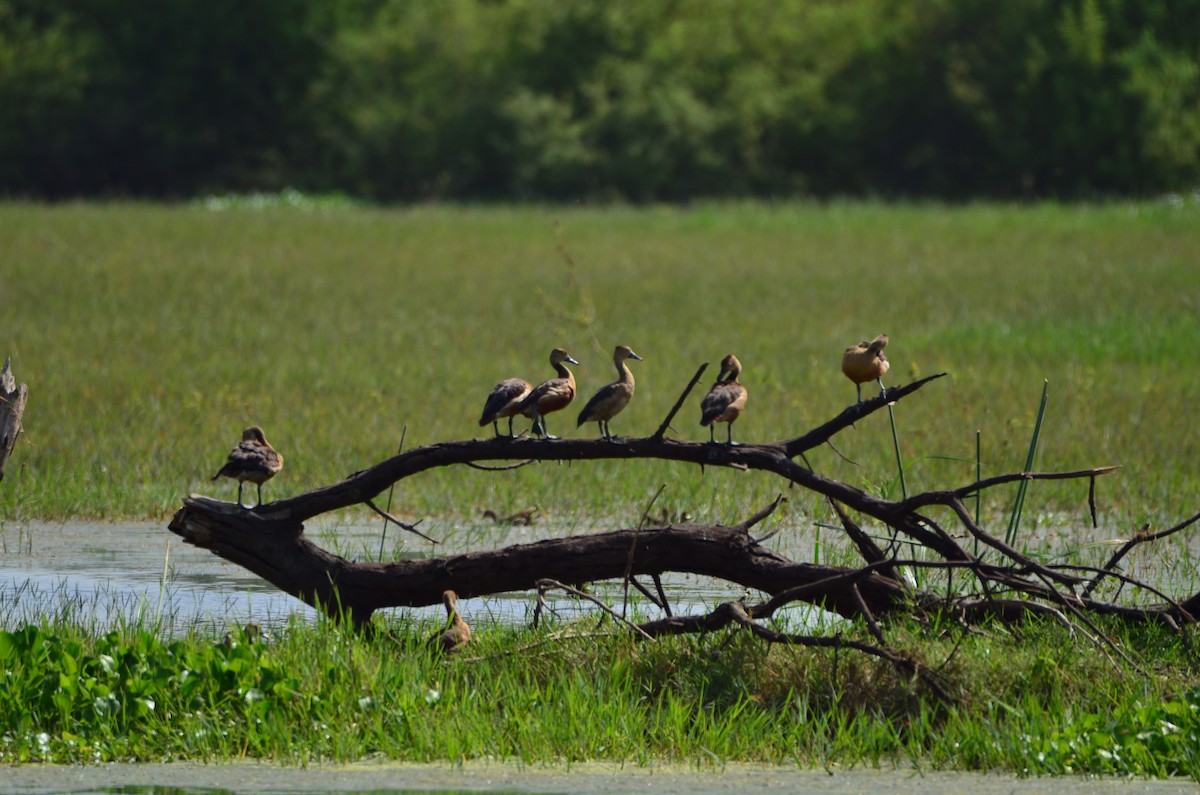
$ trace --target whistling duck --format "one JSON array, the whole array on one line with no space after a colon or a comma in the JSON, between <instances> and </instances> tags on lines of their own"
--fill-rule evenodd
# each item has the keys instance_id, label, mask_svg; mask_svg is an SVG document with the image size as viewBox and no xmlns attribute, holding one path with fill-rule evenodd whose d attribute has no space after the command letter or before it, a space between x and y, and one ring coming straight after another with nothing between
<instances>
[{"instance_id":1,"label":"whistling duck","mask_svg":"<svg viewBox=\"0 0 1200 795\"><path fill-rule=\"evenodd\" d=\"M557 438L548 434L545 423L545 415L562 409L569 405L575 396L576 386L573 374L562 362L579 364L565 349L555 348L550 355L550 363L557 373L558 377L542 382L523 398L517 408L517 412L533 420L533 433L550 439Z\"/></svg>"},{"instance_id":2,"label":"whistling duck","mask_svg":"<svg viewBox=\"0 0 1200 795\"><path fill-rule=\"evenodd\" d=\"M447 623L445 629L432 637L429 642L430 646L444 653L454 652L459 650L470 640L472 632L470 627L457 611L457 596L453 590L447 590L443 592L442 600L447 612Z\"/></svg>"},{"instance_id":3,"label":"whistling duck","mask_svg":"<svg viewBox=\"0 0 1200 795\"><path fill-rule=\"evenodd\" d=\"M595 393L579 414L577 426L582 426L585 422L594 421L598 423L602 437L609 440L613 439L608 424L611 419L623 410L634 394L635 384L633 374L625 363L626 359L643 360L628 345L619 345L614 349L613 360L619 376L618 380L605 386Z\"/></svg>"},{"instance_id":4,"label":"whistling duck","mask_svg":"<svg viewBox=\"0 0 1200 795\"><path fill-rule=\"evenodd\" d=\"M263 430L257 426L251 426L243 431L242 440L231 452L226 462L212 478L214 481L223 476L238 480L238 505L244 507L242 500L243 482L248 481L258 485L258 505L262 502L261 488L263 483L270 479L282 469L284 461L283 456L274 449L266 439Z\"/></svg>"},{"instance_id":5,"label":"whistling duck","mask_svg":"<svg viewBox=\"0 0 1200 795\"><path fill-rule=\"evenodd\" d=\"M741 362L731 353L723 359L717 381L703 399L701 425L710 427L710 442L715 443L714 424L718 422L728 422L728 444L732 445L732 425L744 409L747 398L747 389L737 381L741 371Z\"/></svg>"},{"instance_id":6,"label":"whistling duck","mask_svg":"<svg viewBox=\"0 0 1200 795\"><path fill-rule=\"evenodd\" d=\"M880 378L889 371L890 363L882 351L888 343L888 336L881 334L870 342L864 341L845 349L842 361L842 372L857 385L858 404L862 404L861 385L872 380L877 380L881 388L881 393L886 390Z\"/></svg>"},{"instance_id":7,"label":"whistling duck","mask_svg":"<svg viewBox=\"0 0 1200 795\"><path fill-rule=\"evenodd\" d=\"M518 414L518 407L521 401L532 389L531 385L523 379L517 378L510 378L497 383L492 389L487 398L478 424L482 427L491 422L494 427L496 437L500 437L498 426L498 419L507 418L509 427L508 438L513 437L512 419Z\"/></svg>"}]
</instances>

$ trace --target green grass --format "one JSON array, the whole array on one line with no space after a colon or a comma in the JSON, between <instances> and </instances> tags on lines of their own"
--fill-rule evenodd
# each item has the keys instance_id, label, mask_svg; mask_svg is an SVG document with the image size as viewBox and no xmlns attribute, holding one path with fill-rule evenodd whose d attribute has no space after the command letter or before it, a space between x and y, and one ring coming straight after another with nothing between
<instances>
[{"instance_id":1,"label":"green grass","mask_svg":"<svg viewBox=\"0 0 1200 795\"><path fill-rule=\"evenodd\" d=\"M0 633L0 664L8 671L0 699L0 763L265 759L304 764L376 757L412 761L519 760L527 763L594 760L628 763L753 761L778 764L859 766L909 764L936 769L1200 776L1200 695L1195 658L1182 640L1157 628L1113 629L1117 641L1132 651L1155 648L1154 674L1147 679L1115 664L1058 625L1029 625L1015 638L999 628L965 638L904 624L890 631L892 642L920 649L919 657L940 670L959 703L943 708L887 664L852 654L764 645L744 632L638 642L626 633L559 627L559 634L477 625L476 638L464 653L447 662L430 655L423 644L436 625L400 617L378 625L384 630L369 639L328 625L291 624L268 643L253 641L236 629L223 640L199 633L164 641L151 624L134 622L104 633L60 621Z\"/></svg>"},{"instance_id":2,"label":"green grass","mask_svg":"<svg viewBox=\"0 0 1200 795\"><path fill-rule=\"evenodd\" d=\"M1099 485L1102 532L1082 532L1086 483L1035 483L1028 490L1018 543L1043 537L1078 561L1100 563L1111 550L1093 542L1151 521L1159 528L1200 508L1199 438L1192 427L1200 389L1197 265L1200 205L1193 201L1092 206L701 204L686 208L374 208L292 199L167 205L0 205L3 349L31 391L24 436L0 488L0 528L34 519L165 518L192 490L233 498L234 484L207 482L247 423L259 423L288 459L285 471L265 488L268 499L325 485L394 453L403 428L410 446L489 433L474 424L488 388L502 377L547 378L549 348L562 344L584 363L576 371L584 397L611 378L611 347L625 341L639 352L637 397L612 426L618 435L653 431L699 363L737 352L751 398L734 436L748 442L798 434L844 409L855 393L837 367L845 345L888 332L891 385L943 370L951 374L895 407L909 493L975 480L975 432L981 430L983 476L1022 467L1044 378L1050 395L1036 455L1041 470L1123 464ZM297 762L358 759L681 760L857 765L917 764L928 768L1200 776L1196 657L1180 638L1153 627L1104 627L1150 674L1133 672L1055 624L960 637L956 629L890 626L889 641L941 669L960 704L945 711L885 664L847 654L773 647L727 633L641 644L624 635L567 639L480 623L471 652L448 665L425 654L421 640L435 628L398 615L374 638L293 623L272 643L224 642L201 629L170 640L156 630L149 605L115 628L88 625L82 604L41 619L6 614L1 635L0 762L266 758ZM660 484L668 484L654 509L732 523L772 498L784 485L764 475L696 469L658 461L531 466L512 472L438 471L401 483L393 511L457 538L477 538L484 508L505 515L538 504L552 533L633 524ZM808 456L820 472L894 497L900 493L891 429L881 412L835 440L852 465L825 448ZM819 501L793 492L780 520L812 535L779 537L828 564L854 560ZM1149 579L1195 589L1195 552L1179 537L1135 567ZM1003 527L1016 487L991 494L982 507L990 528ZM695 394L674 423L680 438L703 440ZM574 410L549 417L550 431L574 436Z\"/></svg>"},{"instance_id":3,"label":"green grass","mask_svg":"<svg viewBox=\"0 0 1200 795\"><path fill-rule=\"evenodd\" d=\"M1200 390L1197 259L1200 243L1200 204L1190 201L1095 206L700 204L685 208L359 208L344 202L32 205L0 205L0 260L4 279L2 349L31 390L23 437L0 490L0 515L6 519L163 518L192 490L233 498L234 485L207 482L246 424L259 423L288 460L284 472L264 489L269 499L328 484L392 454L406 425L408 446L489 433L475 424L487 389L503 377L547 378L549 348L563 344L583 363L576 371L583 396L612 379L611 348L625 341L646 359L634 364L638 394L612 427L619 435L653 431L699 363L737 352L751 396L735 437L750 442L797 434L841 411L855 396L838 365L844 346L884 331L890 335L891 385L942 370L951 373L895 410L909 492L973 481L976 429L982 429L983 475L1021 468L1043 379L1049 379L1049 404L1038 453L1039 468L1064 469L1115 463L1125 467L1098 487L1103 522L1119 531L1151 520L1159 527L1198 508L1200 438L1192 427ZM532 466L502 475L460 470L424 474L396 488L395 509L406 517L472 518L488 507L503 515L536 504L566 528L590 515L630 524L661 482L668 485L657 506L703 519L734 522L775 495L782 485L768 477L655 462ZM819 471L884 494L900 494L887 418L879 413L835 440L854 465L823 448L808 456ZM1026 502L1026 527L1043 511L1082 511L1087 484L1037 483ZM680 438L702 440L696 394L674 422ZM819 501L794 495L788 509L799 526L829 514ZM550 432L576 436L574 410L549 417ZM1015 490L993 494L984 513L1007 514ZM578 265L573 278L560 246Z\"/></svg>"}]
</instances>

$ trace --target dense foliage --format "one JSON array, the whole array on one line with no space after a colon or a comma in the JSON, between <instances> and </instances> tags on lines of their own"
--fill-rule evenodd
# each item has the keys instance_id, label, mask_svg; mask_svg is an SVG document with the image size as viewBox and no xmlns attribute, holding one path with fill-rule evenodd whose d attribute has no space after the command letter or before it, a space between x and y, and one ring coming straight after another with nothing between
<instances>
[{"instance_id":1,"label":"dense foliage","mask_svg":"<svg viewBox=\"0 0 1200 795\"><path fill-rule=\"evenodd\" d=\"M1122 639L1155 656L1162 681L1148 680L1086 649L1057 624L1028 628L1019 640L981 634L937 640L925 636L917 645L934 660L952 659L944 672L962 703L946 708L927 700L885 666L813 649L770 648L741 632L637 644L628 637L573 633L550 635L485 625L474 657L444 661L428 653L422 640L434 627L401 619L373 638L346 635L332 627L292 624L264 643L255 632L234 629L221 641L196 634L169 640L139 624L101 634L73 625L25 626L0 631L0 763L263 759L304 763L369 757L418 761L492 759L540 762L598 759L645 764L663 760L750 761L812 765L891 765L904 758L934 769L999 769L1038 774L1083 773L1197 777L1200 689L1170 685L1195 676L1187 644L1154 627Z\"/></svg>"},{"instance_id":2,"label":"dense foliage","mask_svg":"<svg viewBox=\"0 0 1200 795\"><path fill-rule=\"evenodd\" d=\"M442 198L611 198L664 201L704 196L818 194L1061 196L1152 192L1194 187L1200 169L1200 0L745 0L739 3L516 0L281 0L148 3L144 0L0 0L0 189L11 195L67 196L112 193L158 196L289 186L390 200Z\"/></svg>"}]
</instances>

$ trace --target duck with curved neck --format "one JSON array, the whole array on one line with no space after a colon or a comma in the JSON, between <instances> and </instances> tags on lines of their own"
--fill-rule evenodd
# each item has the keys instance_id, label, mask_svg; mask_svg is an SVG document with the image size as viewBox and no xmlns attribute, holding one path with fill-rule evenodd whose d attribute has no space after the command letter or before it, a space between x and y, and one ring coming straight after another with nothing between
<instances>
[{"instance_id":1,"label":"duck with curved neck","mask_svg":"<svg viewBox=\"0 0 1200 795\"><path fill-rule=\"evenodd\" d=\"M715 443L714 425L718 422L727 422L727 444L733 445L732 434L732 424L739 417L745 406L747 398L747 390L738 380L742 367L740 362L733 354L729 354L721 361L721 369L716 382L702 401L702 412L701 425L710 427L710 443Z\"/></svg>"},{"instance_id":2,"label":"duck with curved neck","mask_svg":"<svg viewBox=\"0 0 1200 795\"><path fill-rule=\"evenodd\" d=\"M626 363L627 359L642 360L628 345L619 345L614 350L613 361L618 373L618 380L605 386L595 393L579 414L577 426L581 426L586 422L594 421L598 423L603 439L614 440L609 427L609 421L626 407L634 393L635 383L633 375Z\"/></svg>"},{"instance_id":3,"label":"duck with curved neck","mask_svg":"<svg viewBox=\"0 0 1200 795\"><path fill-rule=\"evenodd\" d=\"M470 640L472 632L470 627L457 610L457 596L453 590L446 590L443 594L443 603L447 612L447 623L445 628L439 633L431 638L429 642L430 646L444 653L459 651Z\"/></svg>"},{"instance_id":4,"label":"duck with curved neck","mask_svg":"<svg viewBox=\"0 0 1200 795\"><path fill-rule=\"evenodd\" d=\"M870 342L864 341L845 349L842 361L842 372L856 384L858 404L862 404L861 385L874 379L880 384L882 394L887 391L881 380L890 368L890 363L883 352L889 341L887 335L881 334Z\"/></svg>"},{"instance_id":5,"label":"duck with curved neck","mask_svg":"<svg viewBox=\"0 0 1200 795\"><path fill-rule=\"evenodd\" d=\"M575 396L576 388L575 378L564 362L579 364L567 351L561 348L555 348L550 355L550 363L557 373L557 377L543 382L533 389L518 405L516 412L533 419L533 433L548 439L556 439L546 431L545 415L562 409L571 403Z\"/></svg>"}]
</instances>

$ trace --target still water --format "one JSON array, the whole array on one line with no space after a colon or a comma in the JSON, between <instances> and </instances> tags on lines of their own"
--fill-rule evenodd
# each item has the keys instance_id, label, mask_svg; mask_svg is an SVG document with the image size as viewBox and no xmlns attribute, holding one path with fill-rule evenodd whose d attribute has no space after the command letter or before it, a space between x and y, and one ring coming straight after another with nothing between
<instances>
[{"instance_id":1,"label":"still water","mask_svg":"<svg viewBox=\"0 0 1200 795\"><path fill-rule=\"evenodd\" d=\"M1016 777L898 770L822 770L734 765L707 768L598 765L534 768L514 764L477 762L464 765L363 765L282 768L268 764L170 765L21 766L5 770L1 791L18 795L47 795L51 793L149 795L268 795L290 793L458 794L472 792L597 794L646 792L703 795L750 792L829 793L1016 793L1064 795L1091 793L1168 795L1198 791L1195 782L1070 779L1021 779ZM0 629L52 617L65 617L104 626L140 617L157 623L167 633L207 627L219 632L253 621L270 628L295 619L316 621L316 612L243 569L186 544L159 523L100 524L79 522L14 524L0 522ZM439 533L448 543L439 552L457 552L522 543L563 534L563 528L525 527L459 530L443 527ZM725 582L675 574L663 582L678 613L698 613L744 593ZM353 560L374 560L380 546L380 526L313 525L306 532L321 546ZM533 594L517 593L462 601L460 606L473 623L527 623L533 608ZM550 605L568 619L596 612L592 606L559 595ZM831 619L819 611L799 607L791 619L808 626ZM608 604L622 604L621 583L608 583L595 588ZM430 555L429 547L406 541L399 554ZM814 548L779 550L795 558L810 558ZM438 615L441 605L412 611L415 615ZM657 609L638 599L648 618L657 617ZM1075 539L1068 546L1096 543L1095 539Z\"/></svg>"},{"instance_id":2,"label":"still water","mask_svg":"<svg viewBox=\"0 0 1200 795\"><path fill-rule=\"evenodd\" d=\"M7 628L53 616L73 617L102 627L133 618L152 620L169 634L207 627L221 631L253 621L267 628L281 626L296 618L315 622L316 611L237 565L184 543L162 524L64 522L0 526L0 627ZM744 593L728 583L690 575L667 575L663 582L676 612L701 612L729 599L741 597ZM381 542L379 525L341 525L306 527L309 537L326 549L354 560L376 560ZM460 601L460 608L473 624L519 624L531 620L536 594L520 592ZM527 542L554 535L550 528L506 527L483 532L476 530L447 536L452 530L440 528L445 543L437 548L439 555ZM596 611L594 606L562 594L546 594L549 607L566 620ZM592 590L609 604L623 604L623 583L597 584ZM399 554L417 556L432 554L427 544L406 541ZM443 615L441 604L408 610L414 617ZM657 609L632 590L630 600L641 606L650 618L658 617Z\"/></svg>"}]
</instances>

